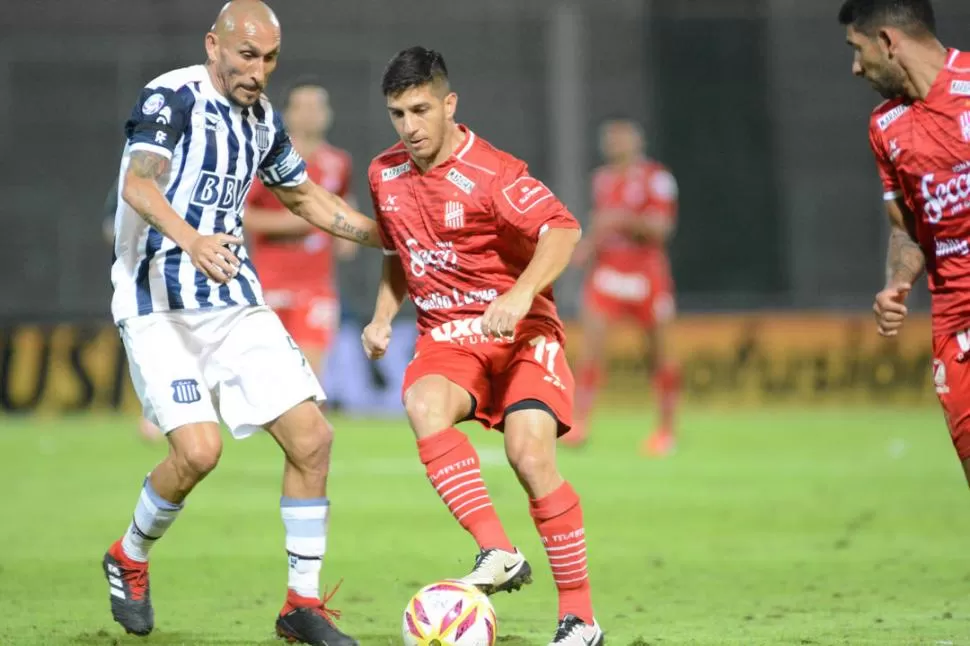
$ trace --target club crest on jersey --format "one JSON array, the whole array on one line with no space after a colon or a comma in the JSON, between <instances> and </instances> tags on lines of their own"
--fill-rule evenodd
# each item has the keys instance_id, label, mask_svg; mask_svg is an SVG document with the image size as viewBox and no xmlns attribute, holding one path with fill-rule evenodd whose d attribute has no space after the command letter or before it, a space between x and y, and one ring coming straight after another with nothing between
<instances>
[{"instance_id":1,"label":"club crest on jersey","mask_svg":"<svg viewBox=\"0 0 970 646\"><path fill-rule=\"evenodd\" d=\"M452 168L446 175L446 179L468 195L470 195L475 187L475 183L456 169Z\"/></svg>"},{"instance_id":2,"label":"club crest on jersey","mask_svg":"<svg viewBox=\"0 0 970 646\"><path fill-rule=\"evenodd\" d=\"M270 131L268 126L264 124L255 124L255 139L257 147L262 150L268 149L270 145Z\"/></svg>"},{"instance_id":3,"label":"club crest on jersey","mask_svg":"<svg viewBox=\"0 0 970 646\"><path fill-rule=\"evenodd\" d=\"M171 382L171 386L173 390L173 399L176 403L183 404L189 404L197 402L201 400L201 394L197 380L193 379L178 379Z\"/></svg>"},{"instance_id":4,"label":"club crest on jersey","mask_svg":"<svg viewBox=\"0 0 970 646\"><path fill-rule=\"evenodd\" d=\"M945 364L939 359L933 359L933 380L937 394L945 394L949 392L949 387L948 389Z\"/></svg>"},{"instance_id":5,"label":"club crest on jersey","mask_svg":"<svg viewBox=\"0 0 970 646\"><path fill-rule=\"evenodd\" d=\"M966 80L955 80L951 82L950 90L950 94L964 96L970 96L970 81Z\"/></svg>"},{"instance_id":6,"label":"club crest on jersey","mask_svg":"<svg viewBox=\"0 0 970 646\"><path fill-rule=\"evenodd\" d=\"M447 228L455 229L464 227L464 205L456 201L449 201L445 203L444 218L444 223Z\"/></svg>"}]
</instances>

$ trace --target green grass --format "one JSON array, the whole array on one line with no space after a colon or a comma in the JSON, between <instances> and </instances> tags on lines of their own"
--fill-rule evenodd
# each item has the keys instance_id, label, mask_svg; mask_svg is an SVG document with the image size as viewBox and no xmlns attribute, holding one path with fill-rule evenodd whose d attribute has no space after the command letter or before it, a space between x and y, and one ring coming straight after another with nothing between
<instances>
[{"instance_id":1,"label":"green grass","mask_svg":"<svg viewBox=\"0 0 970 646\"><path fill-rule=\"evenodd\" d=\"M594 442L583 451L561 450L561 468L583 496L596 612L611 645L903 645L970 644L967 488L937 410L873 410L693 411L684 415L684 439L677 455L665 461L642 461L634 449L650 415L614 413L599 417ZM282 600L286 569L278 507L281 456L265 435L238 443L228 438L221 465L191 497L181 518L153 553L152 574L157 629L147 640L126 637L111 620L99 563L105 547L127 526L141 480L165 449L139 442L130 419L111 417L0 419L0 644L271 644L273 620ZM403 422L334 419L338 432L330 494L334 504L324 582L345 579L335 601L344 614L341 624L366 646L400 644L400 617L407 598L422 584L466 573L475 549L425 481L409 431ZM504 645L546 644L554 629L556 597L522 492L501 458L501 438L471 425L467 428L481 452L491 493L510 534L532 560L538 578L526 591L494 598Z\"/></svg>"}]
</instances>

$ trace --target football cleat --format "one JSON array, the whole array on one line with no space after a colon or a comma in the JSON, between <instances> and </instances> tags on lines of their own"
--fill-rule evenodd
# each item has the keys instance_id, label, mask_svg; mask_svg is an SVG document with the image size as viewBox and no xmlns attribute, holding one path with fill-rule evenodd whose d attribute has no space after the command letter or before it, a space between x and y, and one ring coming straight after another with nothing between
<instances>
[{"instance_id":1,"label":"football cleat","mask_svg":"<svg viewBox=\"0 0 970 646\"><path fill-rule=\"evenodd\" d=\"M325 606L339 587L339 582L335 589L325 596L323 600L301 597L292 590L288 591L287 600L276 621L276 634L291 643L300 643L318 646L358 646L358 642L338 629L333 622L340 618L340 611Z\"/></svg>"},{"instance_id":2,"label":"football cleat","mask_svg":"<svg viewBox=\"0 0 970 646\"><path fill-rule=\"evenodd\" d=\"M131 560L124 554L120 539L109 548L103 559L103 570L109 584L112 617L129 633L142 636L148 635L152 631L154 624L154 615L151 603L148 570L148 564Z\"/></svg>"},{"instance_id":3,"label":"football cleat","mask_svg":"<svg viewBox=\"0 0 970 646\"><path fill-rule=\"evenodd\" d=\"M472 572L458 580L467 584L476 586L488 596L501 591L511 592L519 589L523 586L532 582L531 568L524 556L517 549L513 552L509 552L495 548L482 550L477 556Z\"/></svg>"},{"instance_id":4,"label":"football cleat","mask_svg":"<svg viewBox=\"0 0 970 646\"><path fill-rule=\"evenodd\" d=\"M573 615L567 615L560 620L554 637L548 646L602 646L605 642L604 633L596 622L591 625L584 622L579 618Z\"/></svg>"}]
</instances>

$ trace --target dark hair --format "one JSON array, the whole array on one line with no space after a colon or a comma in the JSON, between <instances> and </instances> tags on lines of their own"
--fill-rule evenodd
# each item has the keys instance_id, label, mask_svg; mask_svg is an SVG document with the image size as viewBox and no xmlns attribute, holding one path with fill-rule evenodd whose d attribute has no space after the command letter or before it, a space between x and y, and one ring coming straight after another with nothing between
<instances>
[{"instance_id":1,"label":"dark hair","mask_svg":"<svg viewBox=\"0 0 970 646\"><path fill-rule=\"evenodd\" d=\"M851 26L864 33L871 35L879 28L889 26L898 28L911 35L936 35L936 25L934 13L930 0L846 0L839 11L839 21L841 25Z\"/></svg>"},{"instance_id":2,"label":"dark hair","mask_svg":"<svg viewBox=\"0 0 970 646\"><path fill-rule=\"evenodd\" d=\"M313 76L302 76L287 87L284 95L282 105L284 112L289 106L293 93L300 89L309 88L317 89L326 92L326 89L321 80Z\"/></svg>"},{"instance_id":3,"label":"dark hair","mask_svg":"<svg viewBox=\"0 0 970 646\"><path fill-rule=\"evenodd\" d=\"M441 81L448 82L448 71L443 57L439 52L419 46L415 46L399 52L390 60L383 74L381 83L382 91L385 96L396 95L411 88Z\"/></svg>"}]
</instances>

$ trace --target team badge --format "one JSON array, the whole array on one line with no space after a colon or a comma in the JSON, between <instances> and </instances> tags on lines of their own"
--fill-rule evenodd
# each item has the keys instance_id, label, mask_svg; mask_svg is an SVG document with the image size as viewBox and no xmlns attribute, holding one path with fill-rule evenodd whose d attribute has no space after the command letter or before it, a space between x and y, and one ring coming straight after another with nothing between
<instances>
[{"instance_id":1,"label":"team badge","mask_svg":"<svg viewBox=\"0 0 970 646\"><path fill-rule=\"evenodd\" d=\"M183 404L189 404L197 402L201 400L201 394L197 380L193 379L177 379L170 384L173 389L173 399L176 403Z\"/></svg>"},{"instance_id":2,"label":"team badge","mask_svg":"<svg viewBox=\"0 0 970 646\"><path fill-rule=\"evenodd\" d=\"M256 124L255 129L255 139L257 147L263 150L268 149L270 145L269 127L264 124Z\"/></svg>"}]
</instances>

